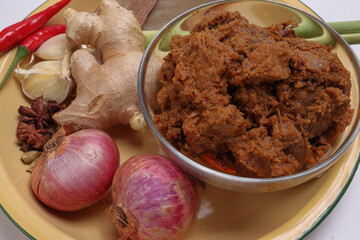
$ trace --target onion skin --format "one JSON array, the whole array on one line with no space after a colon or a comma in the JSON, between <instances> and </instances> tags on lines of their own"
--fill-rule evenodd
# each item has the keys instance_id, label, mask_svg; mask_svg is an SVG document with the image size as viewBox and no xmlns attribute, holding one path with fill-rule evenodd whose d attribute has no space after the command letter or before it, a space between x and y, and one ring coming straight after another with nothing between
<instances>
[{"instance_id":1,"label":"onion skin","mask_svg":"<svg viewBox=\"0 0 360 240\"><path fill-rule=\"evenodd\" d=\"M57 210L71 212L85 208L93 204L103 198L106 194L111 186L113 177L119 165L119 152L115 142L107 133L96 129L86 129L71 134L67 136L55 134L44 147L44 151L36 163L31 176L31 183L32 189L38 199L46 205Z\"/></svg>"},{"instance_id":2,"label":"onion skin","mask_svg":"<svg viewBox=\"0 0 360 240\"><path fill-rule=\"evenodd\" d=\"M109 209L116 227L121 239L144 240L179 240L185 237L192 223L197 207L197 202L198 198L197 193L196 182L192 179L182 170L167 158L163 156L155 154L141 154L128 159L117 171L114 178L111 192L113 205Z\"/></svg>"}]
</instances>

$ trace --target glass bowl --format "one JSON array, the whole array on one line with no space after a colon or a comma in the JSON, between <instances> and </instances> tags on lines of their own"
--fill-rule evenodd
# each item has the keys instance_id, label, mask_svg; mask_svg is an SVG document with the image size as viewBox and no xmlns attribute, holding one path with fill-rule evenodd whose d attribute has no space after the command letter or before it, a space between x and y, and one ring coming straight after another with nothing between
<instances>
[{"instance_id":1,"label":"glass bowl","mask_svg":"<svg viewBox=\"0 0 360 240\"><path fill-rule=\"evenodd\" d=\"M217 1L204 4L189 10L178 16L164 26L150 43L147 48L140 65L138 77L138 92L141 108L147 123L151 131L159 143L162 149L173 161L187 172L197 178L207 183L218 187L241 192L268 192L280 190L295 186L320 176L334 164L343 154L355 139L360 129L359 120L359 95L360 67L358 59L349 46L341 36L325 23L321 20L301 10L285 4L269 1L245 0L243 1ZM153 58L160 57L164 57L169 49L169 35L173 34L173 29L180 28L184 31L191 29L189 25L194 24L200 19L198 16L205 10L213 8L231 11L238 11L252 23L262 26L280 23L290 20L299 24L297 32L299 36L313 40L320 41L333 46L333 52L336 52L343 64L351 73L351 80L352 84L351 95L351 108L355 110L351 123L342 134L336 137L330 149L326 152L325 156L315 164L308 166L306 170L288 176L269 178L253 178L236 176L224 173L210 168L199 159L192 159L186 156L171 145L160 133L155 126L152 120L153 113L157 113L156 98L156 94L145 91L145 86L154 79L154 76L149 76L152 71L148 70L149 63ZM307 34L306 27L313 28L312 33L317 32L316 36Z\"/></svg>"}]
</instances>

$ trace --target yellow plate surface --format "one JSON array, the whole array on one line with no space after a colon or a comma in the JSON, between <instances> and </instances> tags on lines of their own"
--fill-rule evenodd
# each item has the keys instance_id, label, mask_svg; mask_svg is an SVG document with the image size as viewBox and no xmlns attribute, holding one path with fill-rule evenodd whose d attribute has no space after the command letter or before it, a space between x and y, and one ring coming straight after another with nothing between
<instances>
[{"instance_id":1,"label":"yellow plate surface","mask_svg":"<svg viewBox=\"0 0 360 240\"><path fill-rule=\"evenodd\" d=\"M331 210L340 198L350 183L358 165L359 141L359 136L340 160L323 176L291 189L270 193L247 194L231 192L210 186L207 186L201 201L201 206L187 239L195 240L200 239L291 239L303 237L317 225ZM17 144L15 133L18 120L17 108L21 105L31 104L22 93L19 83L14 78L10 78L0 91L1 124L0 129L0 205L20 229L31 238L40 239L57 239L68 240L72 239L101 240L108 240L117 239L117 234L109 216L104 212L109 203L101 202L87 209L73 213L63 213L51 210L40 203L32 193L29 182L30 174L25 172L26 167L20 160L21 153ZM136 132L127 127L117 126L107 131L115 138L120 150L121 163L136 153L149 152L158 152L159 148L150 133L145 134ZM69 6L77 10L92 12L97 8L98 0L73 0ZM15 53L15 49L0 58L0 79L3 77ZM172 12L173 17L182 11L204 1L185 1L181 1L183 9ZM291 0L281 0L283 2L310 12L312 12L300 2ZM157 14L161 12L159 5L148 19L161 19ZM63 23L61 12L48 23ZM56 1L50 0L35 11L39 11L51 5ZM157 20L156 24L163 25L168 19L164 18L161 23ZM346 66L351 68L350 63L344 62Z\"/></svg>"}]
</instances>

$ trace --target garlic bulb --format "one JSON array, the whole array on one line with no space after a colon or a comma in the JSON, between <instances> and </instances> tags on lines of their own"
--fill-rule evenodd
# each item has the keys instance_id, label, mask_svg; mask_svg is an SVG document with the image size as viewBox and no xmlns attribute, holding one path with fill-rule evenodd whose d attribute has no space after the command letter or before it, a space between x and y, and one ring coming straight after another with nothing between
<instances>
[{"instance_id":1,"label":"garlic bulb","mask_svg":"<svg viewBox=\"0 0 360 240\"><path fill-rule=\"evenodd\" d=\"M58 60L56 61L42 61L35 64L29 69L25 70L18 67L15 71L22 85L22 89L25 95L30 98L34 99L38 97L43 96L45 101L54 100L60 103L64 101L68 95L72 87L73 83L72 79L66 76L62 76L62 60Z\"/></svg>"},{"instance_id":2,"label":"garlic bulb","mask_svg":"<svg viewBox=\"0 0 360 240\"><path fill-rule=\"evenodd\" d=\"M65 51L67 48L67 41L65 33L64 34L60 34L53 37L44 42L34 53L34 55L42 59L47 60L60 60L64 58Z\"/></svg>"},{"instance_id":3,"label":"garlic bulb","mask_svg":"<svg viewBox=\"0 0 360 240\"><path fill-rule=\"evenodd\" d=\"M73 81L70 77L69 60L70 62L70 52L65 34L61 34L51 38L46 41L33 53L32 57L36 56L43 60L35 64L30 69L23 69L19 66L14 70L20 80L24 94L31 99L35 99L42 96L45 101L54 100L60 103L64 101L71 91L73 85ZM32 65L32 59L29 64Z\"/></svg>"}]
</instances>

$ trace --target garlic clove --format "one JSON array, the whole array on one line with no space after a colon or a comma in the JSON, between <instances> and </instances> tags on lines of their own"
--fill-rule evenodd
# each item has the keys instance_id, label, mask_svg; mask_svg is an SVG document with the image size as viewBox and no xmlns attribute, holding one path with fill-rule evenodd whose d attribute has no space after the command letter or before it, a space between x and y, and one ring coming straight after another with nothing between
<instances>
[{"instance_id":1,"label":"garlic clove","mask_svg":"<svg viewBox=\"0 0 360 240\"><path fill-rule=\"evenodd\" d=\"M65 51L68 47L67 48L67 43L66 34L64 33L65 34L60 34L49 39L42 44L34 53L34 55L44 60L60 60L64 58L64 55Z\"/></svg>"},{"instance_id":2,"label":"garlic clove","mask_svg":"<svg viewBox=\"0 0 360 240\"><path fill-rule=\"evenodd\" d=\"M62 61L43 61L34 65L31 69L26 70L19 68L16 69L17 74L22 84L22 89L25 95L30 98L34 99L38 97L43 96L45 101L54 100L60 103L64 101L70 92L72 87L73 83L72 79L65 77L60 76L62 64Z\"/></svg>"},{"instance_id":3,"label":"garlic clove","mask_svg":"<svg viewBox=\"0 0 360 240\"><path fill-rule=\"evenodd\" d=\"M52 74L59 73L61 70L61 61L42 61L35 64L29 69L23 69L19 67L15 69L15 71L19 78L22 83L30 74L31 74L54 75Z\"/></svg>"}]
</instances>

